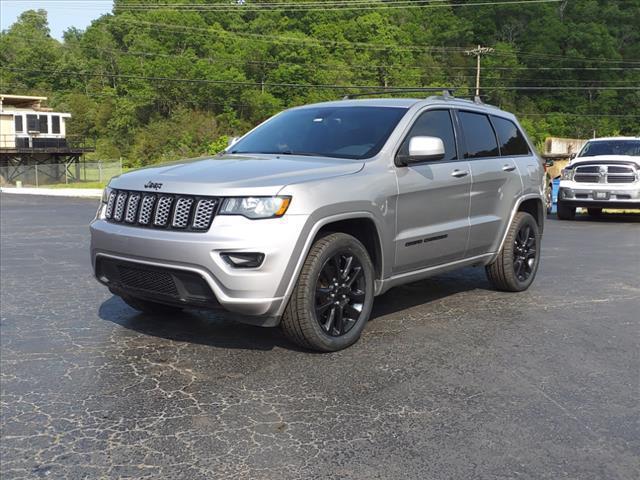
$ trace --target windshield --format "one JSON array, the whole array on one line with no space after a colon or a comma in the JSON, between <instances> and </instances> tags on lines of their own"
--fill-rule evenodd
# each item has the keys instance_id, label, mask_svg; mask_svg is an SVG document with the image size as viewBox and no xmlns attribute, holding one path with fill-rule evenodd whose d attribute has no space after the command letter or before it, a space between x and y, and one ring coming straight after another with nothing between
<instances>
[{"instance_id":1,"label":"windshield","mask_svg":"<svg viewBox=\"0 0 640 480\"><path fill-rule=\"evenodd\" d=\"M237 154L260 153L264 154L307 155L353 159L367 159L378 153L406 111L404 108L386 107L310 107L285 111L259 127L230 148L227 153Z\"/></svg>"},{"instance_id":2,"label":"windshield","mask_svg":"<svg viewBox=\"0 0 640 480\"><path fill-rule=\"evenodd\" d=\"M640 156L640 140L612 140L608 141L593 141L586 144L578 157L585 157L603 155L615 155L636 156Z\"/></svg>"}]
</instances>

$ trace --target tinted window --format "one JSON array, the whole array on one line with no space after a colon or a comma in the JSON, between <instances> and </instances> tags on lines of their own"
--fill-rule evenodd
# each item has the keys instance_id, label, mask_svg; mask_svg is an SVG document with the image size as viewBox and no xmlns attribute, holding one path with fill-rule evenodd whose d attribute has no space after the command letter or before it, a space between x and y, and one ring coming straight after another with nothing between
<instances>
[{"instance_id":1,"label":"tinted window","mask_svg":"<svg viewBox=\"0 0 640 480\"><path fill-rule=\"evenodd\" d=\"M55 134L59 134L60 132L60 117L56 115L55 115L51 117L52 123L52 131L51 133Z\"/></svg>"},{"instance_id":2,"label":"tinted window","mask_svg":"<svg viewBox=\"0 0 640 480\"><path fill-rule=\"evenodd\" d=\"M22 132L23 130L23 117L20 115L18 115L14 117L15 119L15 131L18 132Z\"/></svg>"},{"instance_id":3,"label":"tinted window","mask_svg":"<svg viewBox=\"0 0 640 480\"><path fill-rule=\"evenodd\" d=\"M457 159L455 137L451 117L448 110L432 110L424 113L416 120L399 151L399 155L408 155L409 145L410 139L415 136L429 136L442 138L445 148L445 156L443 160L452 160Z\"/></svg>"},{"instance_id":4,"label":"tinted window","mask_svg":"<svg viewBox=\"0 0 640 480\"><path fill-rule=\"evenodd\" d=\"M528 146L523 135L512 121L503 118L491 116L495 128L499 142L501 155L503 156L526 155L530 153Z\"/></svg>"},{"instance_id":5,"label":"tinted window","mask_svg":"<svg viewBox=\"0 0 640 480\"><path fill-rule=\"evenodd\" d=\"M579 156L583 157L603 155L623 155L640 156L640 140L598 140L588 142L583 148Z\"/></svg>"},{"instance_id":6,"label":"tinted window","mask_svg":"<svg viewBox=\"0 0 640 480\"><path fill-rule=\"evenodd\" d=\"M38 119L37 115L33 115L29 114L27 116L27 130L30 131L38 131Z\"/></svg>"},{"instance_id":7,"label":"tinted window","mask_svg":"<svg viewBox=\"0 0 640 480\"><path fill-rule=\"evenodd\" d=\"M399 121L406 112L405 108L381 107L309 107L286 111L259 127L230 148L230 153L259 153L289 155L308 155L355 159L368 158L378 153Z\"/></svg>"},{"instance_id":8,"label":"tinted window","mask_svg":"<svg viewBox=\"0 0 640 480\"><path fill-rule=\"evenodd\" d=\"M498 144L492 127L487 116L483 114L468 112L460 112L459 116L465 136L467 150L465 158L495 157L499 155Z\"/></svg>"},{"instance_id":9,"label":"tinted window","mask_svg":"<svg viewBox=\"0 0 640 480\"><path fill-rule=\"evenodd\" d=\"M48 133L48 116L46 115L40 115L39 118L39 129L40 133Z\"/></svg>"}]
</instances>

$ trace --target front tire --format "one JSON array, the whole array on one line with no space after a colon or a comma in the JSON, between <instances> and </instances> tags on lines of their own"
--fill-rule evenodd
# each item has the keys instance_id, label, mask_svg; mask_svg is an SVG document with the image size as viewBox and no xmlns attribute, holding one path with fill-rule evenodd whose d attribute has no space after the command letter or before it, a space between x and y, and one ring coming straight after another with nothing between
<instances>
[{"instance_id":1,"label":"front tire","mask_svg":"<svg viewBox=\"0 0 640 480\"><path fill-rule=\"evenodd\" d=\"M560 202L558 202L557 207L557 215L558 219L563 220L574 220L576 213L576 208L570 206L564 205Z\"/></svg>"},{"instance_id":2,"label":"front tire","mask_svg":"<svg viewBox=\"0 0 640 480\"><path fill-rule=\"evenodd\" d=\"M531 214L524 212L517 212L509 229L503 246L494 262L486 266L486 272L489 279L496 289L504 291L517 292L525 290L531 285L537 272L540 256L540 238L538 225Z\"/></svg>"},{"instance_id":3,"label":"front tire","mask_svg":"<svg viewBox=\"0 0 640 480\"><path fill-rule=\"evenodd\" d=\"M286 336L294 343L308 349L325 352L339 351L357 342L369 318L373 306L374 288L374 269L366 248L355 237L342 233L332 233L321 238L314 243L307 257L282 319L281 327Z\"/></svg>"}]
</instances>

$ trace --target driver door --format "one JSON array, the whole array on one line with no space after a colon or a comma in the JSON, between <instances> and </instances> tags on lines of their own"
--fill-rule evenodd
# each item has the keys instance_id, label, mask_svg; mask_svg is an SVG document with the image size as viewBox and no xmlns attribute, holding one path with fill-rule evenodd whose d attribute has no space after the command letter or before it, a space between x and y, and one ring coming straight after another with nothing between
<instances>
[{"instance_id":1,"label":"driver door","mask_svg":"<svg viewBox=\"0 0 640 480\"><path fill-rule=\"evenodd\" d=\"M469 233L469 216L471 181L470 167L468 161L459 159L452 114L449 109L431 109L420 114L410 129L398 152L399 155L409 155L408 147L411 138L417 136L437 137L442 140L445 148L444 159L414 163L396 167L398 185L397 224L395 243L395 258L394 273L401 273L455 261L464 258Z\"/></svg>"}]
</instances>

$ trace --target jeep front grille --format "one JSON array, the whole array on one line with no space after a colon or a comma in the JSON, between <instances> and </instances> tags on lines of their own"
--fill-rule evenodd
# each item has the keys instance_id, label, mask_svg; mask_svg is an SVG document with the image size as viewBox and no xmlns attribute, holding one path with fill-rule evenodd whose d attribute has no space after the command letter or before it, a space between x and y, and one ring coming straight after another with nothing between
<instances>
[{"instance_id":1,"label":"jeep front grille","mask_svg":"<svg viewBox=\"0 0 640 480\"><path fill-rule=\"evenodd\" d=\"M204 232L209 229L214 218L219 202L217 198L209 197L199 197L186 195L162 194L121 190L112 190L108 199L105 214L107 221L117 223L143 227L172 229L185 231Z\"/></svg>"},{"instance_id":2,"label":"jeep front grille","mask_svg":"<svg viewBox=\"0 0 640 480\"><path fill-rule=\"evenodd\" d=\"M574 177L574 181L580 183L614 183L618 184L623 183L634 183L638 177L633 167L624 165L585 165L576 167Z\"/></svg>"}]
</instances>

